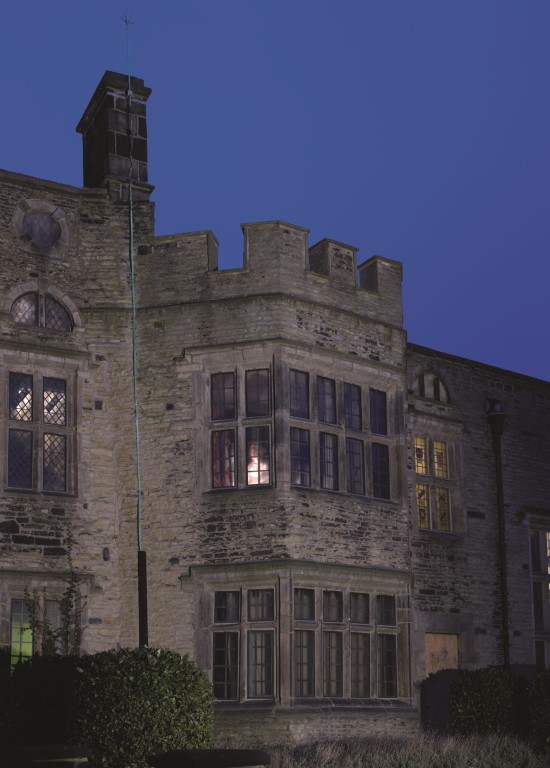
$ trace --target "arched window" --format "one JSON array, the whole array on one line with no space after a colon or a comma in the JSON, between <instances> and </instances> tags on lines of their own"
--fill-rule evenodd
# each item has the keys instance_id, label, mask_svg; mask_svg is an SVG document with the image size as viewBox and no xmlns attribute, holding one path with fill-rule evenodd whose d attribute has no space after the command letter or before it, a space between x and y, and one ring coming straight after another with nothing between
<instances>
[{"instance_id":1,"label":"arched window","mask_svg":"<svg viewBox=\"0 0 550 768\"><path fill-rule=\"evenodd\" d=\"M439 376L431 372L424 372L415 379L413 390L415 395L420 397L434 400L438 402L447 403L450 401L448 390Z\"/></svg>"},{"instance_id":2,"label":"arched window","mask_svg":"<svg viewBox=\"0 0 550 768\"><path fill-rule=\"evenodd\" d=\"M55 299L50 295L37 292L30 292L22 295L15 300L11 308L11 315L14 322L61 331L70 332L73 328L72 318L66 309Z\"/></svg>"}]
</instances>

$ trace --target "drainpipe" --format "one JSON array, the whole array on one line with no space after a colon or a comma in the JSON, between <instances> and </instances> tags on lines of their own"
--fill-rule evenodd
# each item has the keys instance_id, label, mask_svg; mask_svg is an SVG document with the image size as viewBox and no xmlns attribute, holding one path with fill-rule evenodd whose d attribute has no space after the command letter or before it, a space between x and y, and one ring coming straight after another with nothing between
<instances>
[{"instance_id":1,"label":"drainpipe","mask_svg":"<svg viewBox=\"0 0 550 768\"><path fill-rule=\"evenodd\" d=\"M503 664L508 669L510 665L508 600L506 534L504 506L503 476L502 455L502 438L505 416L503 405L499 400L486 400L487 415L492 436L495 459L497 499L498 534L498 553L500 577L500 590L502 614L502 632Z\"/></svg>"}]
</instances>

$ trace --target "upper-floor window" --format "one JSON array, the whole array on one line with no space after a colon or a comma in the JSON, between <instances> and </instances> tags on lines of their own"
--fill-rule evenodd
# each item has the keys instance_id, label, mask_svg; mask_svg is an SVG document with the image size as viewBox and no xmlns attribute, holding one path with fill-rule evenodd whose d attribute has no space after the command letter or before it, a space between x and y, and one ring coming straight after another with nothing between
<instances>
[{"instance_id":1,"label":"upper-floor window","mask_svg":"<svg viewBox=\"0 0 550 768\"><path fill-rule=\"evenodd\" d=\"M389 446L385 444L373 443L371 447L372 451L372 469L373 495L375 498L386 499L391 499Z\"/></svg>"},{"instance_id":2,"label":"upper-floor window","mask_svg":"<svg viewBox=\"0 0 550 768\"><path fill-rule=\"evenodd\" d=\"M361 431L362 427L362 415L361 392L361 387L357 385L344 382L344 412L345 428L357 431Z\"/></svg>"},{"instance_id":3,"label":"upper-floor window","mask_svg":"<svg viewBox=\"0 0 550 768\"><path fill-rule=\"evenodd\" d=\"M337 420L336 407L336 385L334 380L318 376L317 381L318 411L318 420L325 423L335 424Z\"/></svg>"},{"instance_id":4,"label":"upper-floor window","mask_svg":"<svg viewBox=\"0 0 550 768\"><path fill-rule=\"evenodd\" d=\"M431 399L437 402L448 403L450 399L448 391L444 383L438 375L430 372L423 372L414 380L413 389L415 395L422 398Z\"/></svg>"},{"instance_id":5,"label":"upper-floor window","mask_svg":"<svg viewBox=\"0 0 550 768\"><path fill-rule=\"evenodd\" d=\"M220 373L211 375L211 416L213 420L225 420L234 419L236 415L236 399L235 376L234 372Z\"/></svg>"},{"instance_id":6,"label":"upper-floor window","mask_svg":"<svg viewBox=\"0 0 550 768\"><path fill-rule=\"evenodd\" d=\"M269 426L263 426L259 427L246 427L246 434L247 477L247 485L269 485L271 481L270 472L271 463L270 458L270 430Z\"/></svg>"},{"instance_id":7,"label":"upper-floor window","mask_svg":"<svg viewBox=\"0 0 550 768\"><path fill-rule=\"evenodd\" d=\"M56 300L52 296L38 292L30 292L22 295L13 302L11 309L11 316L14 322L32 326L38 326L54 330L69 332L73 329L72 319L68 311Z\"/></svg>"},{"instance_id":8,"label":"upper-floor window","mask_svg":"<svg viewBox=\"0 0 550 768\"><path fill-rule=\"evenodd\" d=\"M419 528L436 530L443 532L451 532L451 489L448 482L450 478L447 442L439 440L432 440L425 436L417 435L414 439L414 457L415 471L417 476L415 489Z\"/></svg>"},{"instance_id":9,"label":"upper-floor window","mask_svg":"<svg viewBox=\"0 0 550 768\"><path fill-rule=\"evenodd\" d=\"M309 374L305 372L292 369L290 371L290 415L294 417L308 419L310 414L309 399Z\"/></svg>"},{"instance_id":10,"label":"upper-floor window","mask_svg":"<svg viewBox=\"0 0 550 768\"><path fill-rule=\"evenodd\" d=\"M305 429L290 427L290 434L291 462L291 484L299 486L309 487L311 483L310 448L310 432Z\"/></svg>"},{"instance_id":11,"label":"upper-floor window","mask_svg":"<svg viewBox=\"0 0 550 768\"><path fill-rule=\"evenodd\" d=\"M338 490L338 436L333 434L325 433L319 433L319 440L320 478L320 485L322 489L331 490Z\"/></svg>"},{"instance_id":12,"label":"upper-floor window","mask_svg":"<svg viewBox=\"0 0 550 768\"><path fill-rule=\"evenodd\" d=\"M40 490L63 493L67 491L68 447L68 408L67 381L61 378L18 372L10 372L8 388L8 429L7 486L14 489Z\"/></svg>"},{"instance_id":13,"label":"upper-floor window","mask_svg":"<svg viewBox=\"0 0 550 768\"><path fill-rule=\"evenodd\" d=\"M262 417L270 415L270 380L269 369L262 369L260 370L252 370L246 371L246 413L247 417Z\"/></svg>"},{"instance_id":14,"label":"upper-floor window","mask_svg":"<svg viewBox=\"0 0 550 768\"><path fill-rule=\"evenodd\" d=\"M387 403L386 392L374 389L370 389L369 393L370 409L370 425L372 433L383 435L387 435L388 431L387 426Z\"/></svg>"}]
</instances>

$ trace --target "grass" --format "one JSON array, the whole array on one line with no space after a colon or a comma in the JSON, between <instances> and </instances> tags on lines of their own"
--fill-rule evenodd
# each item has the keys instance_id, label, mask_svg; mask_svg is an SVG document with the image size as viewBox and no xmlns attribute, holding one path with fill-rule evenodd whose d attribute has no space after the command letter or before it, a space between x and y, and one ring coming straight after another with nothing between
<instances>
[{"instance_id":1,"label":"grass","mask_svg":"<svg viewBox=\"0 0 550 768\"><path fill-rule=\"evenodd\" d=\"M378 737L340 741L323 741L301 746L268 747L267 750L271 756L271 768L550 768L550 755L538 753L527 744L514 738L497 736L445 737L421 734L413 737L403 738Z\"/></svg>"}]
</instances>

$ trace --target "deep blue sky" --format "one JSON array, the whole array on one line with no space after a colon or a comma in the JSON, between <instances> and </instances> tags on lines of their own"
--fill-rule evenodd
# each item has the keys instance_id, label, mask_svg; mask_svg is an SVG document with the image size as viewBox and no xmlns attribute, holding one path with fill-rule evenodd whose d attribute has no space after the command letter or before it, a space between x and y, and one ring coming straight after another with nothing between
<instances>
[{"instance_id":1,"label":"deep blue sky","mask_svg":"<svg viewBox=\"0 0 550 768\"><path fill-rule=\"evenodd\" d=\"M123 11L131 17L130 54L132 71L154 90L149 102L149 164L158 234L212 229L220 241L220 267L242 264L241 222L282 219L311 229L310 244L327 236L359 247L359 262L376 253L404 262L405 325L412 342L550 380L550 0L156 0L53 0L3 4L1 56L3 110L0 167L69 184L81 185L81 138L73 130L105 69L127 72Z\"/></svg>"}]
</instances>

